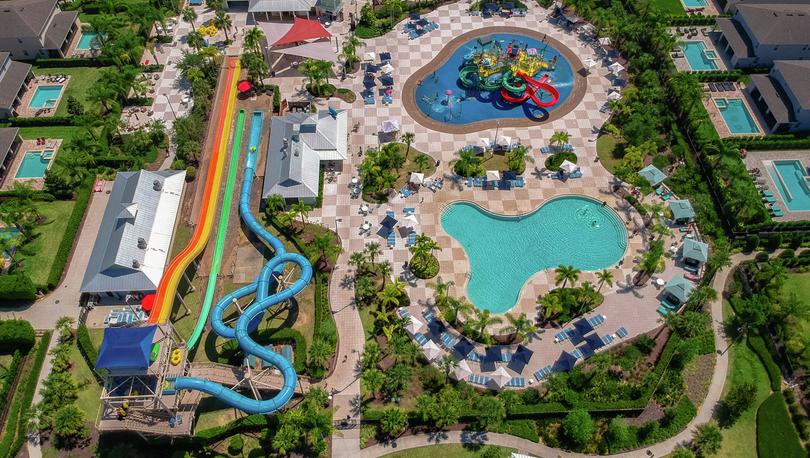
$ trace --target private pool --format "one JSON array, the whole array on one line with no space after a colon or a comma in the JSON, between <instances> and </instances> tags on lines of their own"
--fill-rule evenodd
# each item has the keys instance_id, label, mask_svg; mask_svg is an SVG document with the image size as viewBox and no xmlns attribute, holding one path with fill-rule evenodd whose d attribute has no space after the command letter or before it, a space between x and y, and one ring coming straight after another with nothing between
<instances>
[{"instance_id":1,"label":"private pool","mask_svg":"<svg viewBox=\"0 0 810 458\"><path fill-rule=\"evenodd\" d=\"M718 56L714 51L706 49L706 45L701 41L688 41L681 44L680 46L691 69L695 71L705 71L716 70L719 68L717 62Z\"/></svg>"},{"instance_id":2,"label":"private pool","mask_svg":"<svg viewBox=\"0 0 810 458\"><path fill-rule=\"evenodd\" d=\"M470 202L456 202L447 207L441 215L441 224L444 230L461 244L470 262L470 274L466 295L476 307L496 313L506 312L514 306L526 281L538 271L555 268L560 265L572 265L581 270L593 271L612 267L623 255L628 245L628 238L624 224L612 209L593 199L583 196L562 196L548 201L532 212L518 216L505 216L492 213Z\"/></svg>"},{"instance_id":3,"label":"private pool","mask_svg":"<svg viewBox=\"0 0 810 458\"><path fill-rule=\"evenodd\" d=\"M77 44L75 49L80 51L95 50L100 49L101 44L98 40L98 32L86 31L81 33L81 36Z\"/></svg>"},{"instance_id":4,"label":"private pool","mask_svg":"<svg viewBox=\"0 0 810 458\"><path fill-rule=\"evenodd\" d=\"M47 86L38 86L29 104L29 108L50 108L55 107L61 94L64 85L49 85Z\"/></svg>"},{"instance_id":5,"label":"private pool","mask_svg":"<svg viewBox=\"0 0 810 458\"><path fill-rule=\"evenodd\" d=\"M705 0L681 0L682 3L685 7L689 8L693 8L704 7L707 5Z\"/></svg>"},{"instance_id":6,"label":"private pool","mask_svg":"<svg viewBox=\"0 0 810 458\"><path fill-rule=\"evenodd\" d=\"M44 151L29 151L25 153L15 176L15 178L27 179L44 177L53 156L53 150L46 150Z\"/></svg>"},{"instance_id":7,"label":"private pool","mask_svg":"<svg viewBox=\"0 0 810 458\"><path fill-rule=\"evenodd\" d=\"M810 177L806 175L804 165L798 160L776 160L767 168L788 210L793 211L810 211L810 188L807 181Z\"/></svg>"},{"instance_id":8,"label":"private pool","mask_svg":"<svg viewBox=\"0 0 810 458\"><path fill-rule=\"evenodd\" d=\"M729 130L733 134L750 134L759 133L759 129L749 110L743 100L738 98L715 98L714 102L721 114Z\"/></svg>"}]
</instances>

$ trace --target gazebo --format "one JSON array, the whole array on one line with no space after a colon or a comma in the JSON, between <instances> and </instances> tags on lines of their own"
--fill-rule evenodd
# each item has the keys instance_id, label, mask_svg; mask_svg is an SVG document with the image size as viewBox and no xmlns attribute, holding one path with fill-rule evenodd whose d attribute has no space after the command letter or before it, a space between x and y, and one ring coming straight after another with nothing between
<instances>
[{"instance_id":1,"label":"gazebo","mask_svg":"<svg viewBox=\"0 0 810 458\"><path fill-rule=\"evenodd\" d=\"M696 216L694 210L690 202L685 199L680 200L669 200L669 209L672 211L674 223L682 225L687 224Z\"/></svg>"},{"instance_id":2,"label":"gazebo","mask_svg":"<svg viewBox=\"0 0 810 458\"><path fill-rule=\"evenodd\" d=\"M708 260L709 249L706 243L689 238L685 238L682 246L681 253L684 263L693 267L698 268Z\"/></svg>"},{"instance_id":3,"label":"gazebo","mask_svg":"<svg viewBox=\"0 0 810 458\"><path fill-rule=\"evenodd\" d=\"M656 167L651 164L639 170L638 174L642 177L649 182L652 187L656 187L660 185L668 176Z\"/></svg>"},{"instance_id":4,"label":"gazebo","mask_svg":"<svg viewBox=\"0 0 810 458\"><path fill-rule=\"evenodd\" d=\"M678 306L686 302L694 290L694 285L682 275L678 274L670 279L665 286L664 293L669 301Z\"/></svg>"}]
</instances>

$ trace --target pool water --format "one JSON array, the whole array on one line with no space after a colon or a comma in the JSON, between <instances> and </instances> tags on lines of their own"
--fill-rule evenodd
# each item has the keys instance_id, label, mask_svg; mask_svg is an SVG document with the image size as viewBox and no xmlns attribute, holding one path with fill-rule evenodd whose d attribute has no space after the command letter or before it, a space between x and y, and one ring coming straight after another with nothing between
<instances>
[{"instance_id":1,"label":"pool water","mask_svg":"<svg viewBox=\"0 0 810 458\"><path fill-rule=\"evenodd\" d=\"M77 50L84 51L94 49L92 50L100 49L101 46L99 41L97 39L99 33L95 32L87 31L82 33L78 42L75 49Z\"/></svg>"},{"instance_id":2,"label":"pool water","mask_svg":"<svg viewBox=\"0 0 810 458\"><path fill-rule=\"evenodd\" d=\"M554 106L541 109L529 100L521 104L511 104L503 101L499 91L490 92L463 88L459 79L459 70L463 67L464 57L474 49L481 49L478 38L473 39L457 48L446 62L439 67L436 72L428 75L418 86L414 94L416 104L422 113L434 120L452 124L464 124L493 119L533 119L539 121L545 119L547 112L552 111L563 103L572 92L574 77L570 63L552 46L539 40L518 34L490 34L491 39L500 41L503 50L513 40L537 49L538 54L544 51L543 58L548 61L556 57L557 63L555 70L540 70L534 75L537 79L546 74L550 75L552 85L559 91L559 100ZM550 99L550 94L537 92L543 102ZM448 90L452 91L449 101L446 95Z\"/></svg>"},{"instance_id":3,"label":"pool water","mask_svg":"<svg viewBox=\"0 0 810 458\"><path fill-rule=\"evenodd\" d=\"M742 99L736 98L729 99L717 98L715 102L729 130L733 134L749 134L758 133L759 129L755 121Z\"/></svg>"},{"instance_id":4,"label":"pool water","mask_svg":"<svg viewBox=\"0 0 810 458\"><path fill-rule=\"evenodd\" d=\"M709 51L710 54L707 53L705 44L701 41L688 41L680 45L680 46L691 69L695 71L704 71L717 70L718 66L715 60L709 57L716 57L716 53Z\"/></svg>"},{"instance_id":5,"label":"pool water","mask_svg":"<svg viewBox=\"0 0 810 458\"><path fill-rule=\"evenodd\" d=\"M471 270L466 294L476 307L496 313L506 312L516 304L521 290L528 279L538 271L555 268L561 265L572 265L581 270L593 271L612 267L623 255L629 243L625 226L613 210L592 199L582 196L564 196L548 201L530 214L514 217L493 214L472 203L462 202L451 204L441 213L442 228L462 245L470 262Z\"/></svg>"},{"instance_id":6,"label":"pool water","mask_svg":"<svg viewBox=\"0 0 810 458\"><path fill-rule=\"evenodd\" d=\"M61 94L63 86L61 85L53 85L49 86L38 86L30 102L29 107L34 108L51 108L55 106Z\"/></svg>"},{"instance_id":7,"label":"pool water","mask_svg":"<svg viewBox=\"0 0 810 458\"><path fill-rule=\"evenodd\" d=\"M47 150L43 152L39 151L30 151L26 152L15 176L17 178L42 178L47 170L50 163L51 159L44 159L43 156L52 156L53 152L52 150Z\"/></svg>"},{"instance_id":8,"label":"pool water","mask_svg":"<svg viewBox=\"0 0 810 458\"><path fill-rule=\"evenodd\" d=\"M681 0L684 6L689 8L704 7L706 6L706 1L704 0Z\"/></svg>"},{"instance_id":9,"label":"pool water","mask_svg":"<svg viewBox=\"0 0 810 458\"><path fill-rule=\"evenodd\" d=\"M793 211L810 211L810 188L807 181L809 177L805 174L805 169L800 160L776 160L771 166L767 168L788 210Z\"/></svg>"}]
</instances>

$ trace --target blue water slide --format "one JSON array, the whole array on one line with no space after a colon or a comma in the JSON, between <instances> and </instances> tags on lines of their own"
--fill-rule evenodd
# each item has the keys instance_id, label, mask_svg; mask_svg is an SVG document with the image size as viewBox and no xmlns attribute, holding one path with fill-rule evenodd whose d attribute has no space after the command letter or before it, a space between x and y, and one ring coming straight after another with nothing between
<instances>
[{"instance_id":1,"label":"blue water slide","mask_svg":"<svg viewBox=\"0 0 810 458\"><path fill-rule=\"evenodd\" d=\"M312 279L312 266L306 258L298 254L286 252L283 243L262 226L250 211L250 193L252 188L264 114L260 111L255 111L252 116L249 145L240 195L240 214L247 228L274 249L274 256L264 265L259 276L254 282L224 296L215 306L211 314L211 321L214 332L223 338L236 339L245 354L253 355L281 370L284 381L283 386L275 397L265 400L252 399L217 383L205 379L190 377L177 377L174 382L173 390L197 390L218 398L227 405L251 414L265 414L274 412L284 407L294 395L297 379L297 375L291 363L286 358L255 342L249 335L268 308L290 299L304 289ZM237 300L255 293L255 299L237 320L233 329L224 323L223 316L228 307ZM277 284L277 276L281 274L287 262L297 264L301 272L299 278L291 285L269 295L270 290Z\"/></svg>"}]
</instances>

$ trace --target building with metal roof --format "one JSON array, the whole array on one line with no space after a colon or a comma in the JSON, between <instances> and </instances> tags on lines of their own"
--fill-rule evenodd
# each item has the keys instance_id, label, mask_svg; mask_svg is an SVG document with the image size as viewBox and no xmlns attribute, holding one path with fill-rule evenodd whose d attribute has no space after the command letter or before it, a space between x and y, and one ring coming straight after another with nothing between
<instances>
[{"instance_id":1,"label":"building with metal roof","mask_svg":"<svg viewBox=\"0 0 810 458\"><path fill-rule=\"evenodd\" d=\"M685 238L681 248L681 256L685 263L694 266L698 266L704 263L708 260L709 248L707 244L703 242L689 238Z\"/></svg>"},{"instance_id":2,"label":"building with metal roof","mask_svg":"<svg viewBox=\"0 0 810 458\"><path fill-rule=\"evenodd\" d=\"M248 11L254 21L263 19L270 20L274 18L283 19L287 17L303 16L309 18L310 14L317 16L328 15L332 17L340 17L342 9L342 0L249 0L248 7Z\"/></svg>"},{"instance_id":3,"label":"building with metal roof","mask_svg":"<svg viewBox=\"0 0 810 458\"><path fill-rule=\"evenodd\" d=\"M651 164L639 170L638 174L650 183L651 186L656 187L662 183L668 176L656 167Z\"/></svg>"},{"instance_id":4,"label":"building with metal roof","mask_svg":"<svg viewBox=\"0 0 810 458\"><path fill-rule=\"evenodd\" d=\"M751 75L751 82L745 89L751 96L764 119L769 133L781 133L805 130L810 130L810 76L810 61L794 60L776 60L768 75L758 74ZM810 29L810 17L807 25Z\"/></svg>"},{"instance_id":5,"label":"building with metal roof","mask_svg":"<svg viewBox=\"0 0 810 458\"><path fill-rule=\"evenodd\" d=\"M670 200L668 203L669 208L672 212L674 220L676 224L688 224L695 216L695 212L689 200L684 199L682 200Z\"/></svg>"},{"instance_id":6,"label":"building with metal roof","mask_svg":"<svg viewBox=\"0 0 810 458\"><path fill-rule=\"evenodd\" d=\"M717 24L722 34L718 42L718 48L725 52L734 67L756 67L771 66L777 60L795 60L810 59L810 5L806 2L791 4L756 4L755 3L737 3L735 15L730 18L718 18Z\"/></svg>"},{"instance_id":7,"label":"building with metal roof","mask_svg":"<svg viewBox=\"0 0 810 458\"><path fill-rule=\"evenodd\" d=\"M66 57L71 43L79 28L77 11L61 11L58 7L57 0L7 0L0 3L0 51L9 52L13 58L23 60L44 57L54 57L59 58Z\"/></svg>"},{"instance_id":8,"label":"building with metal roof","mask_svg":"<svg viewBox=\"0 0 810 458\"><path fill-rule=\"evenodd\" d=\"M271 118L271 130L267 153L263 191L263 198L275 194L280 195L289 202L302 201L308 203L314 203L318 196L320 165L322 161L341 161L347 158L347 131L348 117L346 110L336 110L331 108L317 113L291 113L285 116Z\"/></svg>"},{"instance_id":9,"label":"building with metal roof","mask_svg":"<svg viewBox=\"0 0 810 458\"><path fill-rule=\"evenodd\" d=\"M28 83L33 77L30 64L13 61L9 52L0 52L0 119L17 116L16 108L21 104L22 97L29 88Z\"/></svg>"},{"instance_id":10,"label":"building with metal roof","mask_svg":"<svg viewBox=\"0 0 810 458\"><path fill-rule=\"evenodd\" d=\"M8 173L15 156L16 156L22 143L22 139L19 134L19 128L13 127L7 128L0 128L0 185L2 185Z\"/></svg>"},{"instance_id":11,"label":"building with metal roof","mask_svg":"<svg viewBox=\"0 0 810 458\"><path fill-rule=\"evenodd\" d=\"M694 290L694 285L682 275L678 274L668 281L664 289L664 293L669 296L669 300L676 300L676 306L685 303L691 295Z\"/></svg>"},{"instance_id":12,"label":"building with metal roof","mask_svg":"<svg viewBox=\"0 0 810 458\"><path fill-rule=\"evenodd\" d=\"M128 294L155 292L162 276L168 257L185 179L185 171L161 171L155 172L142 170L137 172L121 172L117 174L81 287L81 292L94 295L123 298Z\"/></svg>"}]
</instances>

